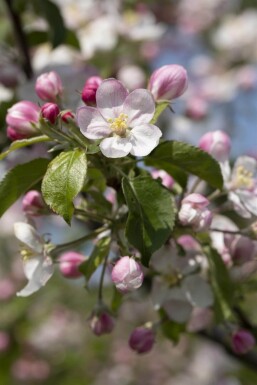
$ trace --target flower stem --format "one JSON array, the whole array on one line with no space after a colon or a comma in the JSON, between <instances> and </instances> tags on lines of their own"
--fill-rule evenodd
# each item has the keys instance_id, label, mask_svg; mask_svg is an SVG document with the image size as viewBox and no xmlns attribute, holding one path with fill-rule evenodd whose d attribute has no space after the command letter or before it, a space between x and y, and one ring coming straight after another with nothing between
<instances>
[{"instance_id":1,"label":"flower stem","mask_svg":"<svg viewBox=\"0 0 257 385\"><path fill-rule=\"evenodd\" d=\"M102 269L101 274L99 285L98 298L98 302L101 303L102 303L103 293L103 289L104 277L107 265L108 259L108 252L107 255L105 257Z\"/></svg>"}]
</instances>

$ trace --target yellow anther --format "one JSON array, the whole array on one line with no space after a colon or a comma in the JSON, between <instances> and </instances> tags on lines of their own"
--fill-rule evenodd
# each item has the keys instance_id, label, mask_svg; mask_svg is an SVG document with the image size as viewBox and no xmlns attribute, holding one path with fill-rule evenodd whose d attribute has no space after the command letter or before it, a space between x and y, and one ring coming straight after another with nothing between
<instances>
[{"instance_id":1,"label":"yellow anther","mask_svg":"<svg viewBox=\"0 0 257 385\"><path fill-rule=\"evenodd\" d=\"M126 114L122 113L117 118L113 119L108 119L108 123L110 123L110 127L114 132L116 134L122 137L126 136L127 122L128 117Z\"/></svg>"},{"instance_id":2,"label":"yellow anther","mask_svg":"<svg viewBox=\"0 0 257 385\"><path fill-rule=\"evenodd\" d=\"M33 254L30 250L24 249L21 250L21 254L23 261L25 261L31 258Z\"/></svg>"},{"instance_id":3,"label":"yellow anther","mask_svg":"<svg viewBox=\"0 0 257 385\"><path fill-rule=\"evenodd\" d=\"M246 169L241 165L242 166L238 166L236 170L236 179L235 183L237 188L243 188L250 189L254 186L253 173L250 171Z\"/></svg>"}]
</instances>

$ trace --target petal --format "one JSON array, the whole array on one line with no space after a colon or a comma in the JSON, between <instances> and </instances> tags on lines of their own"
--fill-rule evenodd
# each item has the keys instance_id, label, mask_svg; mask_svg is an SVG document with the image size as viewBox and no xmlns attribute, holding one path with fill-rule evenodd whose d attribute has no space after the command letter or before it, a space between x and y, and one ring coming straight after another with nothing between
<instances>
[{"instance_id":1,"label":"petal","mask_svg":"<svg viewBox=\"0 0 257 385\"><path fill-rule=\"evenodd\" d=\"M21 291L17 293L17 296L21 296L23 297L28 296L39 290L42 286L44 286L51 277L52 276L54 271L54 267L51 259L49 258L44 259L42 258L38 259L38 257L37 256L34 266L37 264L37 266L35 270L31 269L30 272L32 274L27 285ZM24 263L24 267L24 271L28 272L30 268L28 270L25 266L28 262L30 265L32 260L29 261Z\"/></svg>"},{"instance_id":2,"label":"petal","mask_svg":"<svg viewBox=\"0 0 257 385\"><path fill-rule=\"evenodd\" d=\"M97 107L101 113L104 117L106 119L112 118L113 119L119 116L123 111L123 104L128 94L128 92L121 82L115 79L108 79L103 81L97 90L96 97Z\"/></svg>"},{"instance_id":3,"label":"petal","mask_svg":"<svg viewBox=\"0 0 257 385\"><path fill-rule=\"evenodd\" d=\"M76 118L82 134L89 139L93 139L94 140L103 138L109 135L112 131L108 124L96 108L86 106L78 109Z\"/></svg>"},{"instance_id":4,"label":"petal","mask_svg":"<svg viewBox=\"0 0 257 385\"><path fill-rule=\"evenodd\" d=\"M170 319L175 321L179 323L183 323L188 321L192 310L192 306L188 301L182 289L178 287L175 287L169 291L169 300L166 301L163 306L164 309Z\"/></svg>"},{"instance_id":5,"label":"petal","mask_svg":"<svg viewBox=\"0 0 257 385\"><path fill-rule=\"evenodd\" d=\"M116 136L108 138L107 138L103 140L100 144L100 149L103 154L107 157L112 158L116 158L123 157L129 154L130 150L131 152L132 145L130 141L130 138L123 138Z\"/></svg>"},{"instance_id":6,"label":"petal","mask_svg":"<svg viewBox=\"0 0 257 385\"><path fill-rule=\"evenodd\" d=\"M132 128L142 124L150 122L154 115L155 109L155 105L153 97L150 92L144 89L136 89L128 95L124 103L123 108L123 113L128 114L128 126L132 127Z\"/></svg>"},{"instance_id":7,"label":"petal","mask_svg":"<svg viewBox=\"0 0 257 385\"><path fill-rule=\"evenodd\" d=\"M239 197L241 202L246 209L251 213L256 216L257 216L257 198L256 193L255 193L248 191L241 191L237 193Z\"/></svg>"},{"instance_id":8,"label":"petal","mask_svg":"<svg viewBox=\"0 0 257 385\"><path fill-rule=\"evenodd\" d=\"M14 224L14 233L16 237L21 242L27 246L32 250L38 253L42 253L44 241L33 227L27 223L23 222L18 222Z\"/></svg>"},{"instance_id":9,"label":"petal","mask_svg":"<svg viewBox=\"0 0 257 385\"><path fill-rule=\"evenodd\" d=\"M232 202L234 209L238 214L244 218L250 218L251 216L251 215L248 211L244 205L241 201L239 195L235 192L230 192L228 195L228 200Z\"/></svg>"},{"instance_id":10,"label":"petal","mask_svg":"<svg viewBox=\"0 0 257 385\"><path fill-rule=\"evenodd\" d=\"M185 278L182 283L182 289L184 292L189 301L193 306L202 307L208 307L212 305L214 301L214 299L213 294L210 286L201 276L197 274L198 275L192 275Z\"/></svg>"},{"instance_id":11,"label":"petal","mask_svg":"<svg viewBox=\"0 0 257 385\"><path fill-rule=\"evenodd\" d=\"M147 155L158 145L160 137L162 136L162 133L158 127L153 125L147 124L143 124L145 125L138 126L132 129L130 133L130 140L132 144L132 150L129 152L133 155L138 156L145 156Z\"/></svg>"}]
</instances>

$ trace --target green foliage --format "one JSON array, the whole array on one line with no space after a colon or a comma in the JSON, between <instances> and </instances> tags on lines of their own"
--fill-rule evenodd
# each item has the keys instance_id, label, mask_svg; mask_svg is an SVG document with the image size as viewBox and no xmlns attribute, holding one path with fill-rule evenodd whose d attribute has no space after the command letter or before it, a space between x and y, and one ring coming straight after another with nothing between
<instances>
[{"instance_id":1,"label":"green foliage","mask_svg":"<svg viewBox=\"0 0 257 385\"><path fill-rule=\"evenodd\" d=\"M147 165L163 169L169 173L183 186L185 186L185 172L195 175L204 180L215 188L221 189L223 184L223 180L220 168L218 162L207 153L198 148L182 142L174 141L167 141L162 143L144 160ZM179 169L181 173L177 173Z\"/></svg>"},{"instance_id":2,"label":"green foliage","mask_svg":"<svg viewBox=\"0 0 257 385\"><path fill-rule=\"evenodd\" d=\"M36 30L32 30L34 31L29 31L26 35L27 40L29 45L31 46L35 46L43 43L47 43L49 40L49 33L44 31ZM79 41L74 31L66 29L64 41L61 43L72 46L73 48L80 49L80 46Z\"/></svg>"},{"instance_id":3,"label":"green foliage","mask_svg":"<svg viewBox=\"0 0 257 385\"><path fill-rule=\"evenodd\" d=\"M217 321L221 321L228 320L232 318L232 308L235 297L235 287L233 283L230 278L228 271L221 257L217 251L210 247L205 246L204 250L208 258L210 274L210 279L214 294L215 298L215 310Z\"/></svg>"},{"instance_id":4,"label":"green foliage","mask_svg":"<svg viewBox=\"0 0 257 385\"><path fill-rule=\"evenodd\" d=\"M42 193L45 200L52 210L64 218L64 219L69 225L74 211L73 200L82 189L84 184L87 170L87 162L85 153L78 149L71 151L63 152L50 163L42 183Z\"/></svg>"},{"instance_id":5,"label":"green foliage","mask_svg":"<svg viewBox=\"0 0 257 385\"><path fill-rule=\"evenodd\" d=\"M32 145L37 143L49 141L51 140L50 138L44 135L40 136L39 136L27 139L18 140L14 141L6 151L0 154L0 160L4 159L10 153L18 149Z\"/></svg>"},{"instance_id":6,"label":"green foliage","mask_svg":"<svg viewBox=\"0 0 257 385\"><path fill-rule=\"evenodd\" d=\"M162 186L158 181L154 180L149 176L139 176L131 179L124 178L122 182L122 186L126 201L129 209L129 213L126 225L126 234L128 241L142 253L142 263L147 266L152 253L161 247L170 236L174 225L175 211L173 200L171 193Z\"/></svg>"},{"instance_id":7,"label":"green foliage","mask_svg":"<svg viewBox=\"0 0 257 385\"><path fill-rule=\"evenodd\" d=\"M174 343L178 343L180 338L181 333L185 332L185 324L180 324L176 322L169 320L165 321L164 321L161 326L161 329L165 337L166 337Z\"/></svg>"},{"instance_id":8,"label":"green foliage","mask_svg":"<svg viewBox=\"0 0 257 385\"><path fill-rule=\"evenodd\" d=\"M96 270L102 263L104 259L108 256L110 248L110 244L111 240L110 237L105 237L98 240L98 241L91 254L89 258L89 259L82 263L79 267L80 272L84 275L88 283L92 275Z\"/></svg>"},{"instance_id":9,"label":"green foliage","mask_svg":"<svg viewBox=\"0 0 257 385\"><path fill-rule=\"evenodd\" d=\"M37 183L42 179L46 171L49 160L43 158L39 158L26 163L15 167L7 173L3 179L0 183L0 216L2 216L7 209L23 194L33 187Z\"/></svg>"}]
</instances>

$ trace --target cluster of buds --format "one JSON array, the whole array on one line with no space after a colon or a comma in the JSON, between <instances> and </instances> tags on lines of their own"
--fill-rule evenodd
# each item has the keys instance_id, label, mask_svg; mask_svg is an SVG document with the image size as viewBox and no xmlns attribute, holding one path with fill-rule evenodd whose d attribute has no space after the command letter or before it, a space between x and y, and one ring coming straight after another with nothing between
<instances>
[{"instance_id":1,"label":"cluster of buds","mask_svg":"<svg viewBox=\"0 0 257 385\"><path fill-rule=\"evenodd\" d=\"M200 194L193 193L185 197L182 201L180 210L178 214L179 219L182 225L187 226L191 226L196 231L203 231L209 228L212 220L212 212L206 207L210 204L207 198Z\"/></svg>"}]
</instances>

